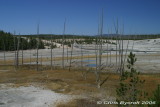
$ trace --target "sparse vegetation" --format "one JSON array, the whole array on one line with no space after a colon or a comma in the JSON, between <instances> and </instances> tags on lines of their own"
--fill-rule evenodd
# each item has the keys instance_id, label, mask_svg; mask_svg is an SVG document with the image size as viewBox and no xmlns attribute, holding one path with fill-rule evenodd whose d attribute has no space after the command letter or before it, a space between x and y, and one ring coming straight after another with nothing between
<instances>
[{"instance_id":1,"label":"sparse vegetation","mask_svg":"<svg viewBox=\"0 0 160 107\"><path fill-rule=\"evenodd\" d=\"M152 106L157 107L159 107L160 105L160 83L159 85L158 83L157 88L154 92L153 90L153 94L152 97L151 97L147 100L155 102L155 105L149 105L149 107L154 107Z\"/></svg>"},{"instance_id":2,"label":"sparse vegetation","mask_svg":"<svg viewBox=\"0 0 160 107\"><path fill-rule=\"evenodd\" d=\"M117 91L118 99L116 100L121 101L129 101L127 102L141 101L142 96L145 97L146 97L147 93L144 92L137 87L140 87L145 81L146 80L141 80L139 77L139 72L135 69L134 65L135 67L135 63L137 59L135 58L135 54L134 54L131 52L128 57L127 61L128 63L127 67L129 71L126 70L120 77L120 82L119 86L120 85L118 89L117 87L116 93Z\"/></svg>"}]
</instances>

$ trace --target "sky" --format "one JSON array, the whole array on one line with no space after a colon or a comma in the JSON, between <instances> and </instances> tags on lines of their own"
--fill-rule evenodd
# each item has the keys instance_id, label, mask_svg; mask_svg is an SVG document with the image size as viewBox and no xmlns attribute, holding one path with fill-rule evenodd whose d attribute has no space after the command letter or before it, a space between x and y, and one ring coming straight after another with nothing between
<instances>
[{"instance_id":1,"label":"sky","mask_svg":"<svg viewBox=\"0 0 160 107\"><path fill-rule=\"evenodd\" d=\"M36 34L37 26L39 22L39 26L40 34L63 34L64 22L66 18L66 29L65 34L88 35L98 35L98 27L103 8L104 19L103 28L103 33L106 34L111 33L115 33L114 24L118 19L118 25L120 32L124 27L124 34L160 34L160 0L0 0L0 30L13 33L14 31L18 34Z\"/></svg>"}]
</instances>

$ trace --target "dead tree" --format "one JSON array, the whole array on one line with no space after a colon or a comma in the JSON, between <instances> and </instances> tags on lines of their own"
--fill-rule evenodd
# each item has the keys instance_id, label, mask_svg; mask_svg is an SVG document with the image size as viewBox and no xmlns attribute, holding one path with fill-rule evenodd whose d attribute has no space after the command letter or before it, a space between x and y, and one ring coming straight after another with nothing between
<instances>
[{"instance_id":1,"label":"dead tree","mask_svg":"<svg viewBox=\"0 0 160 107\"><path fill-rule=\"evenodd\" d=\"M37 54L36 65L36 69L38 72L39 69L38 64L39 60L38 62L39 55L38 51L39 53L39 24L38 22L37 29Z\"/></svg>"},{"instance_id":2,"label":"dead tree","mask_svg":"<svg viewBox=\"0 0 160 107\"><path fill-rule=\"evenodd\" d=\"M31 44L30 47L30 70L31 68L31 61L32 63L31 56Z\"/></svg>"},{"instance_id":3,"label":"dead tree","mask_svg":"<svg viewBox=\"0 0 160 107\"><path fill-rule=\"evenodd\" d=\"M124 67L122 68L124 72L124 68L125 63L128 50L129 42L129 38L128 36L128 40L126 49L124 58L123 65L122 67Z\"/></svg>"},{"instance_id":4,"label":"dead tree","mask_svg":"<svg viewBox=\"0 0 160 107\"><path fill-rule=\"evenodd\" d=\"M42 65L43 60L42 62L42 51L41 54L41 71L43 66Z\"/></svg>"},{"instance_id":5,"label":"dead tree","mask_svg":"<svg viewBox=\"0 0 160 107\"><path fill-rule=\"evenodd\" d=\"M71 44L71 51L70 60L69 71L71 70L72 60L73 47L74 41L74 37L73 40Z\"/></svg>"},{"instance_id":6,"label":"dead tree","mask_svg":"<svg viewBox=\"0 0 160 107\"><path fill-rule=\"evenodd\" d=\"M118 43L119 48L118 51L119 55L118 56L119 59L118 70L120 73L121 75L120 65L121 67L121 36L123 35L119 34Z\"/></svg>"},{"instance_id":7,"label":"dead tree","mask_svg":"<svg viewBox=\"0 0 160 107\"><path fill-rule=\"evenodd\" d=\"M15 31L14 32L14 38L13 36L14 40L14 51L15 55L14 62L14 68L16 72L16 42Z\"/></svg>"},{"instance_id":8,"label":"dead tree","mask_svg":"<svg viewBox=\"0 0 160 107\"><path fill-rule=\"evenodd\" d=\"M123 37L123 29L121 33L120 31L119 38L119 66L118 70L120 73L121 76L123 72L123 70L122 72L123 64L123 40L122 35Z\"/></svg>"},{"instance_id":9,"label":"dead tree","mask_svg":"<svg viewBox=\"0 0 160 107\"><path fill-rule=\"evenodd\" d=\"M102 42L103 37L102 39L103 31L103 11L102 9L102 14L100 28L99 42L98 46L99 44L99 50L98 48L99 53L98 57L99 59L98 66L97 79L97 87L100 88L108 79L110 75L109 75L104 79L102 80L100 77L101 72L106 66L105 67L103 63L102 62L102 49L103 51L102 46L103 40Z\"/></svg>"},{"instance_id":10,"label":"dead tree","mask_svg":"<svg viewBox=\"0 0 160 107\"><path fill-rule=\"evenodd\" d=\"M116 34L116 71L118 72L119 71L120 59L120 44L119 31L118 18L117 19L116 25L114 22L114 26ZM119 51L119 56L118 54ZM119 48L119 49L118 50L118 48ZM118 64L118 62L119 62L119 63Z\"/></svg>"},{"instance_id":11,"label":"dead tree","mask_svg":"<svg viewBox=\"0 0 160 107\"><path fill-rule=\"evenodd\" d=\"M4 65L6 65L6 58L5 49L6 51L4 39L3 40L3 46L4 58Z\"/></svg>"},{"instance_id":12,"label":"dead tree","mask_svg":"<svg viewBox=\"0 0 160 107\"><path fill-rule=\"evenodd\" d=\"M83 52L82 47L83 43L81 42L80 41L81 45L81 66L82 78L83 76L86 81L87 72L83 70Z\"/></svg>"},{"instance_id":13,"label":"dead tree","mask_svg":"<svg viewBox=\"0 0 160 107\"><path fill-rule=\"evenodd\" d=\"M64 70L64 42L65 30L66 24L66 20L65 18L64 25L63 33L62 44L63 48L62 57L62 67Z\"/></svg>"},{"instance_id":14,"label":"dead tree","mask_svg":"<svg viewBox=\"0 0 160 107\"><path fill-rule=\"evenodd\" d=\"M68 62L68 43L67 45L67 64ZM67 42L69 42L68 40Z\"/></svg>"},{"instance_id":15,"label":"dead tree","mask_svg":"<svg viewBox=\"0 0 160 107\"><path fill-rule=\"evenodd\" d=\"M51 70L53 70L53 66L52 61L53 63L52 59L52 55L53 45L53 39L51 34Z\"/></svg>"},{"instance_id":16,"label":"dead tree","mask_svg":"<svg viewBox=\"0 0 160 107\"><path fill-rule=\"evenodd\" d=\"M110 64L108 64L109 60L108 62L109 58L109 45L108 47L109 42L109 38L108 36L106 41L107 45L107 57L106 62L106 66ZM108 29L108 35L110 33Z\"/></svg>"},{"instance_id":17,"label":"dead tree","mask_svg":"<svg viewBox=\"0 0 160 107\"><path fill-rule=\"evenodd\" d=\"M110 62L110 66L112 66L111 58L111 54L112 50L111 49L112 43L110 42ZM111 37L110 35L110 40L111 42L112 40L112 36ZM111 30L111 35L112 35L112 28Z\"/></svg>"},{"instance_id":18,"label":"dead tree","mask_svg":"<svg viewBox=\"0 0 160 107\"><path fill-rule=\"evenodd\" d=\"M124 64L123 60L124 62L123 53L123 40L124 36L123 38L124 30L124 24L123 24L121 36L121 50L120 48L121 52L120 50L121 53L120 58L121 56L120 69L120 74L122 75L124 71L124 69L123 62Z\"/></svg>"},{"instance_id":19,"label":"dead tree","mask_svg":"<svg viewBox=\"0 0 160 107\"><path fill-rule=\"evenodd\" d=\"M18 69L19 63L19 51L20 39L20 34L19 34L17 46L17 52L16 56L17 54L16 59L16 66Z\"/></svg>"},{"instance_id":20,"label":"dead tree","mask_svg":"<svg viewBox=\"0 0 160 107\"><path fill-rule=\"evenodd\" d=\"M21 42L22 50L22 66L23 64L23 38L21 38Z\"/></svg>"},{"instance_id":21,"label":"dead tree","mask_svg":"<svg viewBox=\"0 0 160 107\"><path fill-rule=\"evenodd\" d=\"M101 87L101 83L100 76L102 64L102 42L103 28L103 9L102 11L102 15L101 20L100 29L99 42L99 61L98 70L97 74L98 72L97 77L98 83L97 84L99 89Z\"/></svg>"},{"instance_id":22,"label":"dead tree","mask_svg":"<svg viewBox=\"0 0 160 107\"><path fill-rule=\"evenodd\" d=\"M81 43L81 70L83 70L83 54L82 45L82 41Z\"/></svg>"},{"instance_id":23,"label":"dead tree","mask_svg":"<svg viewBox=\"0 0 160 107\"><path fill-rule=\"evenodd\" d=\"M96 78L96 82L98 82L98 73L97 75L98 69L98 37L96 37L95 47L95 51L96 63L96 68L95 72ZM99 24L98 26L98 36L99 34Z\"/></svg>"}]
</instances>

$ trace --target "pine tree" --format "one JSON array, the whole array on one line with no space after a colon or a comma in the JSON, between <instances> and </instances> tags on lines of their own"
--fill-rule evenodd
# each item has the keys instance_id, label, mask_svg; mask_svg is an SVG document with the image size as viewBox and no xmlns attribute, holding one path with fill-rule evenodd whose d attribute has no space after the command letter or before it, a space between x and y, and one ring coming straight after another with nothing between
<instances>
[{"instance_id":1,"label":"pine tree","mask_svg":"<svg viewBox=\"0 0 160 107\"><path fill-rule=\"evenodd\" d=\"M123 72L121 76L120 77L120 81L119 88L116 89L118 90L116 90L118 98L117 101L128 101L132 102L140 100L140 98L148 96L147 95L147 93L140 90L139 90L138 86L142 85L145 81L146 80L140 80L139 78L139 74L141 73L137 72L137 71L134 66L135 63L137 59L135 57L135 53L134 55L131 51L130 53L127 60L128 64L127 67L128 71Z\"/></svg>"}]
</instances>

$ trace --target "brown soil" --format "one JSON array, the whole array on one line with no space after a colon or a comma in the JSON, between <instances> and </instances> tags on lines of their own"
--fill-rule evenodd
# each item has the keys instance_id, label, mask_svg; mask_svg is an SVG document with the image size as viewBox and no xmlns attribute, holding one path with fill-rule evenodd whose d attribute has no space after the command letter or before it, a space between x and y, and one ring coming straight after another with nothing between
<instances>
[{"instance_id":1,"label":"brown soil","mask_svg":"<svg viewBox=\"0 0 160 107\"><path fill-rule=\"evenodd\" d=\"M110 73L104 73L100 76L103 81L107 76L109 76L108 80L104 83L100 89L97 88L97 84L95 81L95 75L93 72L89 72L88 71L86 80L82 77L82 73L81 70L75 70L73 69L70 71L67 69L62 70L62 69L40 71L32 70L30 70L28 66L19 67L19 69L15 71L13 66L0 66L0 84L6 84L11 83L15 84L12 86L16 87L23 86L35 85L42 86L49 89L59 93L74 95L78 95L85 96L85 98L76 99L71 101L66 104L59 104L58 107L100 107L96 103L98 100L106 98L110 99L115 99L116 97L116 88L118 87L119 83L119 75L114 73L108 74ZM160 84L160 74L141 74L139 79L145 79L146 81L141 88L143 90L149 93L149 96L151 96L157 85L158 84ZM101 107L105 106L106 105L101 105ZM82 106L84 105L89 105L87 106ZM86 72L86 70L83 71Z\"/></svg>"}]
</instances>

